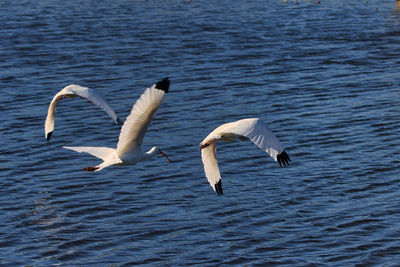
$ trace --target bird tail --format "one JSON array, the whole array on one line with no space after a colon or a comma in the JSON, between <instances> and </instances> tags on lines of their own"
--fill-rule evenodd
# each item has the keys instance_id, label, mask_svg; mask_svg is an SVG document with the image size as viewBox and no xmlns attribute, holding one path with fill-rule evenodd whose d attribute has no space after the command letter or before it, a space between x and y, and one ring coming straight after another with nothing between
<instances>
[{"instance_id":1,"label":"bird tail","mask_svg":"<svg viewBox=\"0 0 400 267\"><path fill-rule=\"evenodd\" d=\"M92 155L103 160L103 163L97 166L84 168L83 170L90 171L98 171L108 166L113 165L121 162L122 161L112 156L117 154L116 153L116 149L105 147L71 147L65 146L62 148L64 148L75 151L80 153L84 152Z\"/></svg>"},{"instance_id":2,"label":"bird tail","mask_svg":"<svg viewBox=\"0 0 400 267\"><path fill-rule=\"evenodd\" d=\"M104 161L113 153L114 153L115 149L106 147L74 147L64 146L63 148L75 151L80 153L84 152L85 153L91 154L91 155L101 159Z\"/></svg>"}]
</instances>

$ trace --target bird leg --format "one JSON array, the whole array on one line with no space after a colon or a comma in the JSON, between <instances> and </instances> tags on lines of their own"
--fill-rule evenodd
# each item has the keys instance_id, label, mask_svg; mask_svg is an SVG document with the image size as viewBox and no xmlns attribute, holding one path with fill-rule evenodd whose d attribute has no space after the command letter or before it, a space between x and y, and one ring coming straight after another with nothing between
<instances>
[{"instance_id":1,"label":"bird leg","mask_svg":"<svg viewBox=\"0 0 400 267\"><path fill-rule=\"evenodd\" d=\"M93 108L93 104L91 100L88 100L91 106L91 108Z\"/></svg>"},{"instance_id":2,"label":"bird leg","mask_svg":"<svg viewBox=\"0 0 400 267\"><path fill-rule=\"evenodd\" d=\"M239 140L244 141L250 140L248 139L250 138L243 136L239 136L239 138L238 136Z\"/></svg>"},{"instance_id":3,"label":"bird leg","mask_svg":"<svg viewBox=\"0 0 400 267\"><path fill-rule=\"evenodd\" d=\"M95 171L99 169L101 167L95 166L93 167L88 167L81 170L88 171Z\"/></svg>"},{"instance_id":4,"label":"bird leg","mask_svg":"<svg viewBox=\"0 0 400 267\"><path fill-rule=\"evenodd\" d=\"M167 155L162 151L159 149L160 154L164 156L170 164L170 162L171 162Z\"/></svg>"}]
</instances>

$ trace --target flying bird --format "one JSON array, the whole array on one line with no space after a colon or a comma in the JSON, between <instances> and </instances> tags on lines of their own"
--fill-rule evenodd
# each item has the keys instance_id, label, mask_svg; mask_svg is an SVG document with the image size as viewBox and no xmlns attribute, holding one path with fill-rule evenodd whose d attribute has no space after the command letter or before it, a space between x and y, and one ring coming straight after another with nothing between
<instances>
[{"instance_id":1,"label":"flying bird","mask_svg":"<svg viewBox=\"0 0 400 267\"><path fill-rule=\"evenodd\" d=\"M276 137L263 121L257 118L248 118L224 124L218 127L209 134L200 144L201 155L204 168L205 174L211 186L218 195L223 195L221 179L216 156L216 141L232 142L238 139L241 140L247 140L249 139L262 150L269 154L270 156L282 166L289 165L291 161L288 155Z\"/></svg>"},{"instance_id":2,"label":"flying bird","mask_svg":"<svg viewBox=\"0 0 400 267\"><path fill-rule=\"evenodd\" d=\"M97 166L84 168L83 170L90 171L99 171L102 169L112 165L133 165L142 160L150 158L158 154L163 155L170 163L169 157L156 146L152 147L149 151L143 152L141 148L144 136L149 125L169 89L170 82L168 78L165 78L144 91L144 92L136 102L133 107L130 114L126 119L121 129L118 143L116 148L102 147L72 147L64 146L64 148L79 152L86 152L104 161Z\"/></svg>"},{"instance_id":3,"label":"flying bird","mask_svg":"<svg viewBox=\"0 0 400 267\"><path fill-rule=\"evenodd\" d=\"M48 142L52 135L54 128L54 121L56 106L58 102L62 99L67 98L74 98L78 97L82 98L86 98L91 104L93 106L92 102L101 108L118 124L122 124L118 117L114 111L100 93L97 92L89 88L77 85L72 84L67 86L57 93L53 98L49 106L47 115L45 123L45 136Z\"/></svg>"}]
</instances>

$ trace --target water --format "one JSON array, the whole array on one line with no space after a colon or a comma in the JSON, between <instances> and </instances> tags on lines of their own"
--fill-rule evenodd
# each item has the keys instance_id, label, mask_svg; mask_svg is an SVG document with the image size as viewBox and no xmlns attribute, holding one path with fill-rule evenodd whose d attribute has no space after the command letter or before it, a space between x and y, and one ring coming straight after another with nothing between
<instances>
[{"instance_id":1,"label":"water","mask_svg":"<svg viewBox=\"0 0 400 267\"><path fill-rule=\"evenodd\" d=\"M311 1L217 1L118 1L52 1L0 2L0 59L0 108L3 119L0 123L2 132L0 166L0 263L4 266L94 265L99 266L159 265L318 266L395 266L400 260L400 209L398 203L400 196L399 158L400 11L396 10L394 1ZM144 139L144 149L157 145L167 153L173 162L168 164L162 156L130 167L111 167L97 173L84 172L79 169L100 163L96 158L62 149L62 146L116 146L119 129L104 112L82 100L63 100L57 108L55 130L51 142L45 142L43 125L49 103L54 94L68 84L76 83L102 92L123 120L142 91L165 76L172 80L170 91ZM219 124L247 117L259 117L267 123L287 149L293 164L288 168L282 168L249 142L218 144L218 156L225 194L221 198L212 190L204 176L198 143Z\"/></svg>"}]
</instances>

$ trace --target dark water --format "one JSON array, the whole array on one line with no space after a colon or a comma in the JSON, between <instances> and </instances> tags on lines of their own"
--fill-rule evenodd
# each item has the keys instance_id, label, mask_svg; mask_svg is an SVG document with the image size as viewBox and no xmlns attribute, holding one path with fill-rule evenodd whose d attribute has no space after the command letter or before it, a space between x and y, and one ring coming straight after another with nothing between
<instances>
[{"instance_id":1,"label":"dark water","mask_svg":"<svg viewBox=\"0 0 400 267\"><path fill-rule=\"evenodd\" d=\"M0 262L2 266L65 266L88 265L101 266L158 265L319 266L394 266L400 262L400 129L400 11L395 9L395 1L305 1L121 1L0 1L0 88L1 131L0 184ZM123 120L144 89L166 76L172 80L170 92L146 135L144 149L158 144L174 161L169 165L162 156L130 167L111 167L97 173L82 172L81 168L100 163L94 157L61 149L63 145L116 146L119 129L105 113L82 100L63 100L57 108L55 131L51 142L45 142L43 125L49 103L54 94L68 84L75 83L101 91ZM218 154L225 194L222 198L213 192L204 175L197 144L219 124L247 117L260 117L272 128L292 157L293 164L288 168L281 168L250 142L219 145Z\"/></svg>"}]
</instances>

